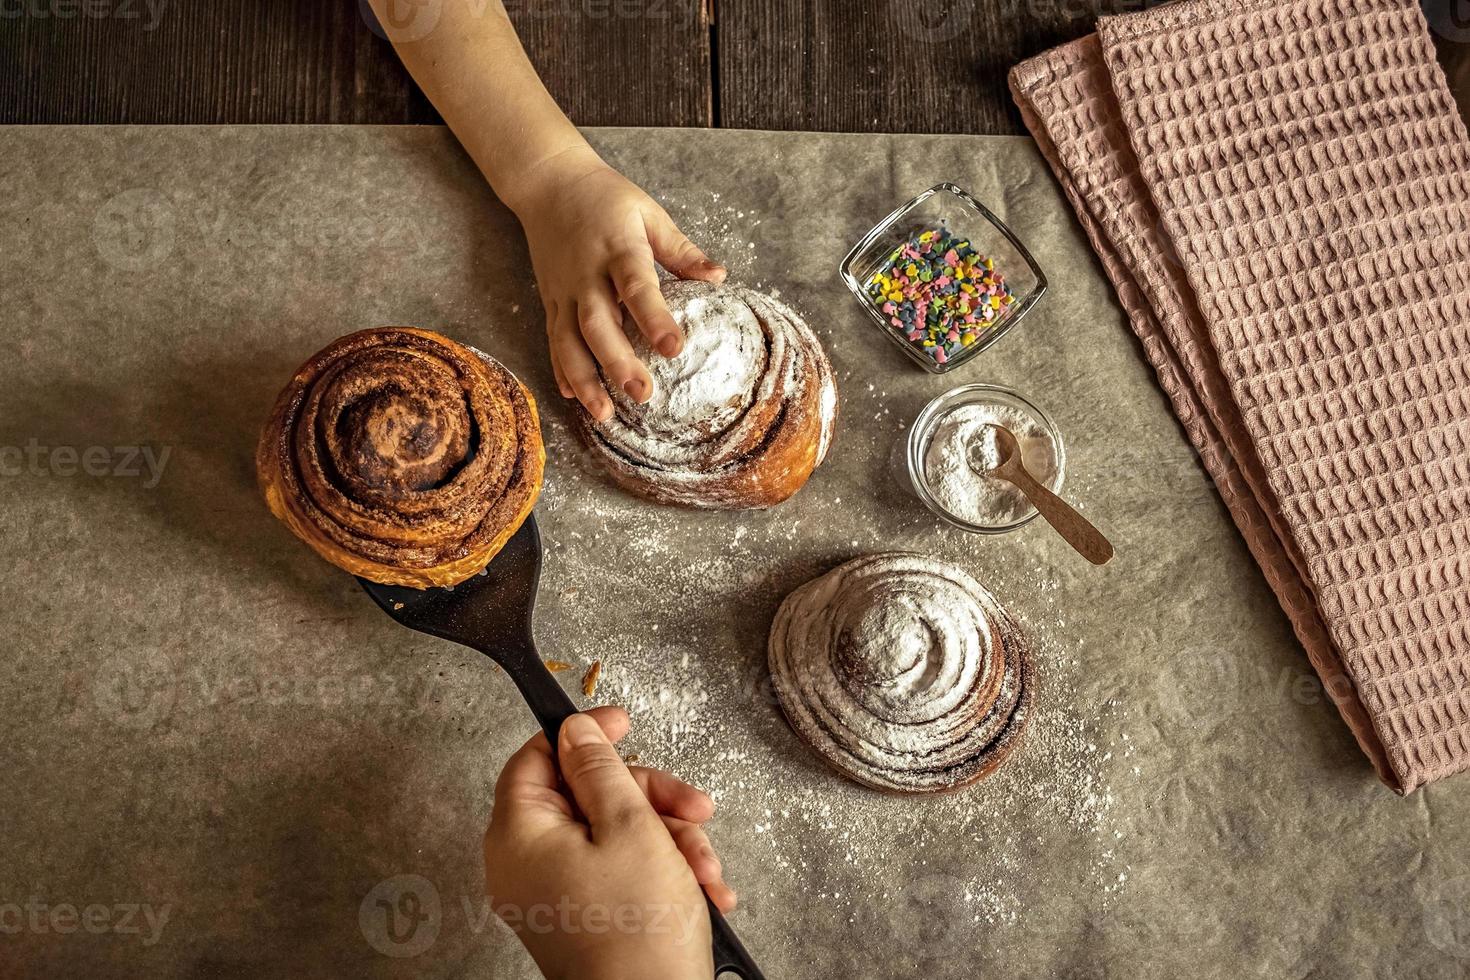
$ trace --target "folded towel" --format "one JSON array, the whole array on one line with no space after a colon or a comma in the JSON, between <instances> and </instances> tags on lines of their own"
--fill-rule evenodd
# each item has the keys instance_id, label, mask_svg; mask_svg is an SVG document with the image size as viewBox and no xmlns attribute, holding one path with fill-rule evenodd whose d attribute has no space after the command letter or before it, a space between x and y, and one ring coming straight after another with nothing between
<instances>
[{"instance_id":1,"label":"folded towel","mask_svg":"<svg viewBox=\"0 0 1470 980\"><path fill-rule=\"evenodd\" d=\"M1186 0L1164 7L1101 20L1098 33L1021 64L1010 74L1013 94L1089 237L1185 429L1331 696L1382 779L1401 793L1470 766L1470 328L1470 142L1435 57L1424 18L1412 0Z\"/></svg>"}]
</instances>

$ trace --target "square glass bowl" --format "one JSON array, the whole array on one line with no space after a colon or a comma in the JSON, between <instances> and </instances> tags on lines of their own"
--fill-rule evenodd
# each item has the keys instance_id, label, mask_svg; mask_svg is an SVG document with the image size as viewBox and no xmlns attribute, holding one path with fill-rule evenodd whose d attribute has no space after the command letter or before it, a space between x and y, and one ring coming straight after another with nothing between
<instances>
[{"instance_id":1,"label":"square glass bowl","mask_svg":"<svg viewBox=\"0 0 1470 980\"><path fill-rule=\"evenodd\" d=\"M943 374L963 366L996 343L1017 324L1044 294L1049 283L1034 258L1008 226L960 187L946 181L927 190L883 219L853 247L841 264L841 276L878 328L913 360L932 374ZM889 320L867 292L867 284L874 274L887 268L887 260L915 234L940 227L968 240L979 254L991 258L1015 298L990 325L982 337L941 364L909 341Z\"/></svg>"}]
</instances>

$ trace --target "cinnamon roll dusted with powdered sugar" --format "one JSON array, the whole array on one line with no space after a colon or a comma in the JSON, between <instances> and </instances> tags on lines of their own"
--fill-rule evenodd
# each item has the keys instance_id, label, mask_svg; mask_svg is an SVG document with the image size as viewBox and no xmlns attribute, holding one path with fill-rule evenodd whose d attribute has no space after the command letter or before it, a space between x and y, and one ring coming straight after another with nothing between
<instances>
[{"instance_id":1,"label":"cinnamon roll dusted with powdered sugar","mask_svg":"<svg viewBox=\"0 0 1470 980\"><path fill-rule=\"evenodd\" d=\"M814 333L794 311L776 299L746 288L677 280L663 285L664 296L686 339L678 356L668 359L652 351L631 321L624 324L631 342L653 378L653 395L641 405L614 384L606 385L615 413L607 422L597 422L580 407L574 410L574 427L617 483L636 493L659 502L706 508L759 508L776 504L797 492L824 458L836 427L837 396L832 368Z\"/></svg>"},{"instance_id":2,"label":"cinnamon roll dusted with powdered sugar","mask_svg":"<svg viewBox=\"0 0 1470 980\"><path fill-rule=\"evenodd\" d=\"M965 572L943 561L908 553L888 553L857 558L796 589L781 605L771 630L768 653L774 689L791 726L820 756L851 779L881 790L903 793L941 793L973 783L994 771L1014 748L1028 719L1034 691L1033 659L1021 629L987 589Z\"/></svg>"}]
</instances>

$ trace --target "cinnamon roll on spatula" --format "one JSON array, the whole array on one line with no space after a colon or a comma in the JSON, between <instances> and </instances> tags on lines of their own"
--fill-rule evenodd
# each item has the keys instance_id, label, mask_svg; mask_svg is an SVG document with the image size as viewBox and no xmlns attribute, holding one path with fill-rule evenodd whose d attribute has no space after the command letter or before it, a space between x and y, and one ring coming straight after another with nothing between
<instances>
[{"instance_id":1,"label":"cinnamon roll on spatula","mask_svg":"<svg viewBox=\"0 0 1470 980\"><path fill-rule=\"evenodd\" d=\"M886 553L857 558L794 590L780 606L770 633L768 654L774 689L793 730L825 760L848 777L873 788L896 793L933 793L959 789L993 772L1015 747L1028 720L1035 686L1031 652L1019 627L989 591L961 569L942 561L911 553Z\"/></svg>"},{"instance_id":2,"label":"cinnamon roll on spatula","mask_svg":"<svg viewBox=\"0 0 1470 980\"><path fill-rule=\"evenodd\" d=\"M618 484L651 500L693 507L738 509L767 507L784 500L799 490L826 455L836 426L837 396L832 368L815 334L799 315L778 300L746 288L693 281L668 281L663 294L686 339L681 354L669 359L651 350L630 319L624 328L654 381L650 401L641 405L616 385L604 382L615 412L607 422L597 422L578 405L574 410L574 428Z\"/></svg>"},{"instance_id":3,"label":"cinnamon roll on spatula","mask_svg":"<svg viewBox=\"0 0 1470 980\"><path fill-rule=\"evenodd\" d=\"M271 511L321 556L351 573L379 583L423 588L455 585L480 572L523 523L541 490L545 457L535 403L525 387L493 358L430 331L393 326L343 336L307 361L281 393L260 438L256 459L258 478Z\"/></svg>"}]
</instances>

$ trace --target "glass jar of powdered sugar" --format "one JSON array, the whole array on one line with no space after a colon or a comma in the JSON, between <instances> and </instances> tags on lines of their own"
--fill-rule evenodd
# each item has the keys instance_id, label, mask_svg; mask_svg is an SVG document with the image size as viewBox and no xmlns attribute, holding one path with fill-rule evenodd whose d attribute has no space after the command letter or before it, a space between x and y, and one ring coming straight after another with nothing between
<instances>
[{"instance_id":1,"label":"glass jar of powdered sugar","mask_svg":"<svg viewBox=\"0 0 1470 980\"><path fill-rule=\"evenodd\" d=\"M914 492L927 507L951 525L976 533L1003 533L1021 527L1038 514L1019 488L989 473L1000 462L994 427L1000 425L1015 434L1027 470L1044 486L1059 492L1065 476L1065 448L1059 431L1047 413L1015 391L998 385L972 384L953 389L930 402L915 420L907 439L906 468Z\"/></svg>"}]
</instances>

